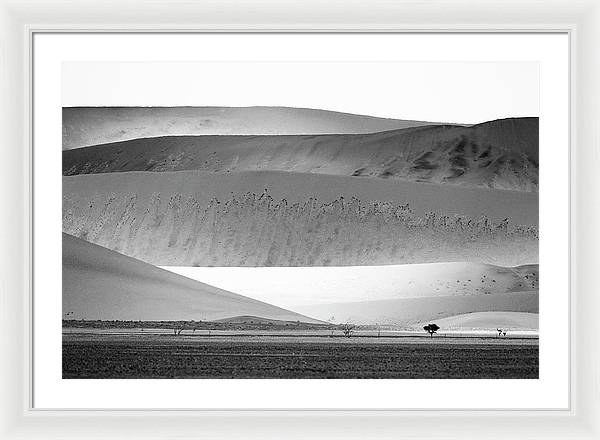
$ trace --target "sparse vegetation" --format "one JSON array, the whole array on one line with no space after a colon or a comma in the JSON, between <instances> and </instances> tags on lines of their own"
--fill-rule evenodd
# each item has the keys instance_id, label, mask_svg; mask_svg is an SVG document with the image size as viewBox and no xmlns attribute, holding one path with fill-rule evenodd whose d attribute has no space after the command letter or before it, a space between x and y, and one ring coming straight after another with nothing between
<instances>
[{"instance_id":1,"label":"sparse vegetation","mask_svg":"<svg viewBox=\"0 0 600 440\"><path fill-rule=\"evenodd\" d=\"M341 325L340 324L340 328L343 333L345 337L350 338L354 332L354 330L356 327L356 325L351 323L345 323Z\"/></svg>"},{"instance_id":2,"label":"sparse vegetation","mask_svg":"<svg viewBox=\"0 0 600 440\"><path fill-rule=\"evenodd\" d=\"M113 328L130 329L135 329L139 328L148 330L157 329L164 329L171 330L176 335L180 334L185 330L189 330L193 332L197 330L286 330L293 326L294 329L301 330L319 330L331 328L335 330L336 326L331 324L312 324L294 321L295 322L271 320L272 321L262 320L239 322L199 321L135 321L113 320L109 321L105 320L63 320L62 323L63 328L84 328L107 329Z\"/></svg>"}]
</instances>

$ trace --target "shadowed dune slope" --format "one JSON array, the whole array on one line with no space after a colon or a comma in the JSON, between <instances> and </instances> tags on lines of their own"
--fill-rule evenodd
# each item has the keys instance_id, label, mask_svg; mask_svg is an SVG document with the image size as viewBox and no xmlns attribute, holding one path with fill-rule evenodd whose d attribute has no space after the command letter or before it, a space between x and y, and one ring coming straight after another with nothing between
<instances>
[{"instance_id":1,"label":"shadowed dune slope","mask_svg":"<svg viewBox=\"0 0 600 440\"><path fill-rule=\"evenodd\" d=\"M363 180L351 177L276 172L215 174L197 171L167 173L136 172L63 177L63 231L70 234L155 265L174 266L346 266L463 261L481 262L505 266L538 263L537 195L532 193L377 180Z\"/></svg>"},{"instance_id":2,"label":"shadowed dune slope","mask_svg":"<svg viewBox=\"0 0 600 440\"><path fill-rule=\"evenodd\" d=\"M392 325L403 327L412 327L422 322L432 321L473 312L514 312L539 313L539 291L528 291L526 292L512 292L493 294L484 294L457 296L414 298L347 303L323 304L312 306L304 306L294 307L297 312L309 314L318 319L326 320L333 316L337 322L352 322L358 324L369 324Z\"/></svg>"},{"instance_id":3,"label":"shadowed dune slope","mask_svg":"<svg viewBox=\"0 0 600 440\"><path fill-rule=\"evenodd\" d=\"M469 127L445 125L416 127L368 134L305 135L283 136L185 136L146 138L63 151L63 175L133 171L164 171L201 170L217 173L229 173L237 171L277 171L359 177L365 180L371 179L404 180L536 192L538 187L538 118L515 118L493 121Z\"/></svg>"},{"instance_id":4,"label":"shadowed dune slope","mask_svg":"<svg viewBox=\"0 0 600 440\"><path fill-rule=\"evenodd\" d=\"M250 315L268 319L314 323L318 321L296 313L195 281L68 235L63 233L63 314L70 313L69 318L76 319L128 320L213 320Z\"/></svg>"},{"instance_id":5,"label":"shadowed dune slope","mask_svg":"<svg viewBox=\"0 0 600 440\"><path fill-rule=\"evenodd\" d=\"M391 119L314 109L282 107L259 107L63 107L63 149L68 149L138 138L171 135L236 135L319 134L368 133L434 124L430 122Z\"/></svg>"}]
</instances>

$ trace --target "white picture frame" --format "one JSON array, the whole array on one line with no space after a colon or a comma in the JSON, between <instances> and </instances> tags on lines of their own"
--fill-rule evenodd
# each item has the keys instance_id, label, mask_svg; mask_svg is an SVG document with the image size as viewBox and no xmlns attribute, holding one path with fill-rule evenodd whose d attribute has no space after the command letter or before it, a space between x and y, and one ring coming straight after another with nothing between
<instances>
[{"instance_id":1,"label":"white picture frame","mask_svg":"<svg viewBox=\"0 0 600 440\"><path fill-rule=\"evenodd\" d=\"M534 0L516 2L482 1L475 4L456 0L407 2L361 1L338 3L330 1L293 1L172 3L165 1L130 0L116 4L93 0L83 3L64 3L53 0L28 2L0 1L1 86L3 101L0 132L3 155L0 190L5 209L2 219L2 297L0 386L0 432L3 438L142 438L189 437L220 438L516 438L600 438L600 424L595 416L600 412L600 350L594 335L594 318L600 307L593 286L600 236L595 227L600 219L600 180L594 176L600 165L598 126L600 113L600 4L594 0L541 2ZM127 32L471 32L565 32L570 36L571 220L571 402L569 410L523 411L398 411L332 410L160 411L116 410L76 411L38 410L30 407L32 334L30 308L32 270L31 211L32 36L37 32Z\"/></svg>"}]
</instances>

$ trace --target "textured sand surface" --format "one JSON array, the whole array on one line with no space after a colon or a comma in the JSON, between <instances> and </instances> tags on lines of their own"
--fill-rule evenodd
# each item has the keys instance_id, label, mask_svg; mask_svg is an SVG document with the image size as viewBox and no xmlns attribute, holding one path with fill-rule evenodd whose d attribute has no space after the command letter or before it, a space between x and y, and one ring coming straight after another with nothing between
<instances>
[{"instance_id":1,"label":"textured sand surface","mask_svg":"<svg viewBox=\"0 0 600 440\"><path fill-rule=\"evenodd\" d=\"M195 266L307 266L374 265L458 261L472 261L508 266L537 263L538 255L537 218L537 194L532 193L389 181L348 177L276 172L215 174L197 171L165 173L137 172L63 177L63 231L73 235L156 265Z\"/></svg>"},{"instance_id":2,"label":"textured sand surface","mask_svg":"<svg viewBox=\"0 0 600 440\"><path fill-rule=\"evenodd\" d=\"M138 203L146 203L154 196L159 196L163 203L174 197L185 203L191 196L198 205L206 207L214 197L221 203L226 203L233 193L238 198L250 193L260 197L265 191L277 203L284 199L288 204L303 203L312 198L321 203L331 203L342 196L348 203L354 196L364 204L373 201L407 204L416 215L424 216L429 212L450 216L459 215L476 219L485 215L495 222L508 218L512 224L538 226L538 194L515 191L494 190L485 188L468 188L434 184L313 174L270 171L254 172L214 173L202 171L156 172L136 172L67 176L63 177L63 198L83 202L91 197L135 195Z\"/></svg>"},{"instance_id":3,"label":"textured sand surface","mask_svg":"<svg viewBox=\"0 0 600 440\"><path fill-rule=\"evenodd\" d=\"M290 311L204 284L164 270L68 235L63 233L63 317L68 313L69 319L137 320L213 320L248 315L272 319L308 322L315 323L315 320Z\"/></svg>"},{"instance_id":4,"label":"textured sand surface","mask_svg":"<svg viewBox=\"0 0 600 440\"><path fill-rule=\"evenodd\" d=\"M369 133L432 124L428 122L390 119L313 109L280 107L66 107L63 110L63 149L67 149L137 138L171 135L209 135L306 134Z\"/></svg>"},{"instance_id":5,"label":"textured sand surface","mask_svg":"<svg viewBox=\"0 0 600 440\"><path fill-rule=\"evenodd\" d=\"M538 118L515 118L488 122L470 127L442 125L421 127L367 134L284 136L192 136L147 138L63 151L63 175L132 171L164 171L201 170L217 173L229 173L237 171L277 171L359 177L363 179L402 180L536 192L538 185Z\"/></svg>"}]
</instances>

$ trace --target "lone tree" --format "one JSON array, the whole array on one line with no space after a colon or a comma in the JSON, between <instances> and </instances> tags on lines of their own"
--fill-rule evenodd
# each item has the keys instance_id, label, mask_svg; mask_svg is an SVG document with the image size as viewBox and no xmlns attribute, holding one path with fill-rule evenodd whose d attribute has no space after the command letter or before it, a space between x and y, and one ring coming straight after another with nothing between
<instances>
[{"instance_id":1,"label":"lone tree","mask_svg":"<svg viewBox=\"0 0 600 440\"><path fill-rule=\"evenodd\" d=\"M349 338L351 337L355 327L357 327L353 324L349 323L345 323L340 326L340 328L342 331L345 337Z\"/></svg>"},{"instance_id":2,"label":"lone tree","mask_svg":"<svg viewBox=\"0 0 600 440\"><path fill-rule=\"evenodd\" d=\"M440 328L439 326L434 323L431 323L427 325L422 328L429 333L432 338L433 336L433 334L437 332Z\"/></svg>"}]
</instances>

